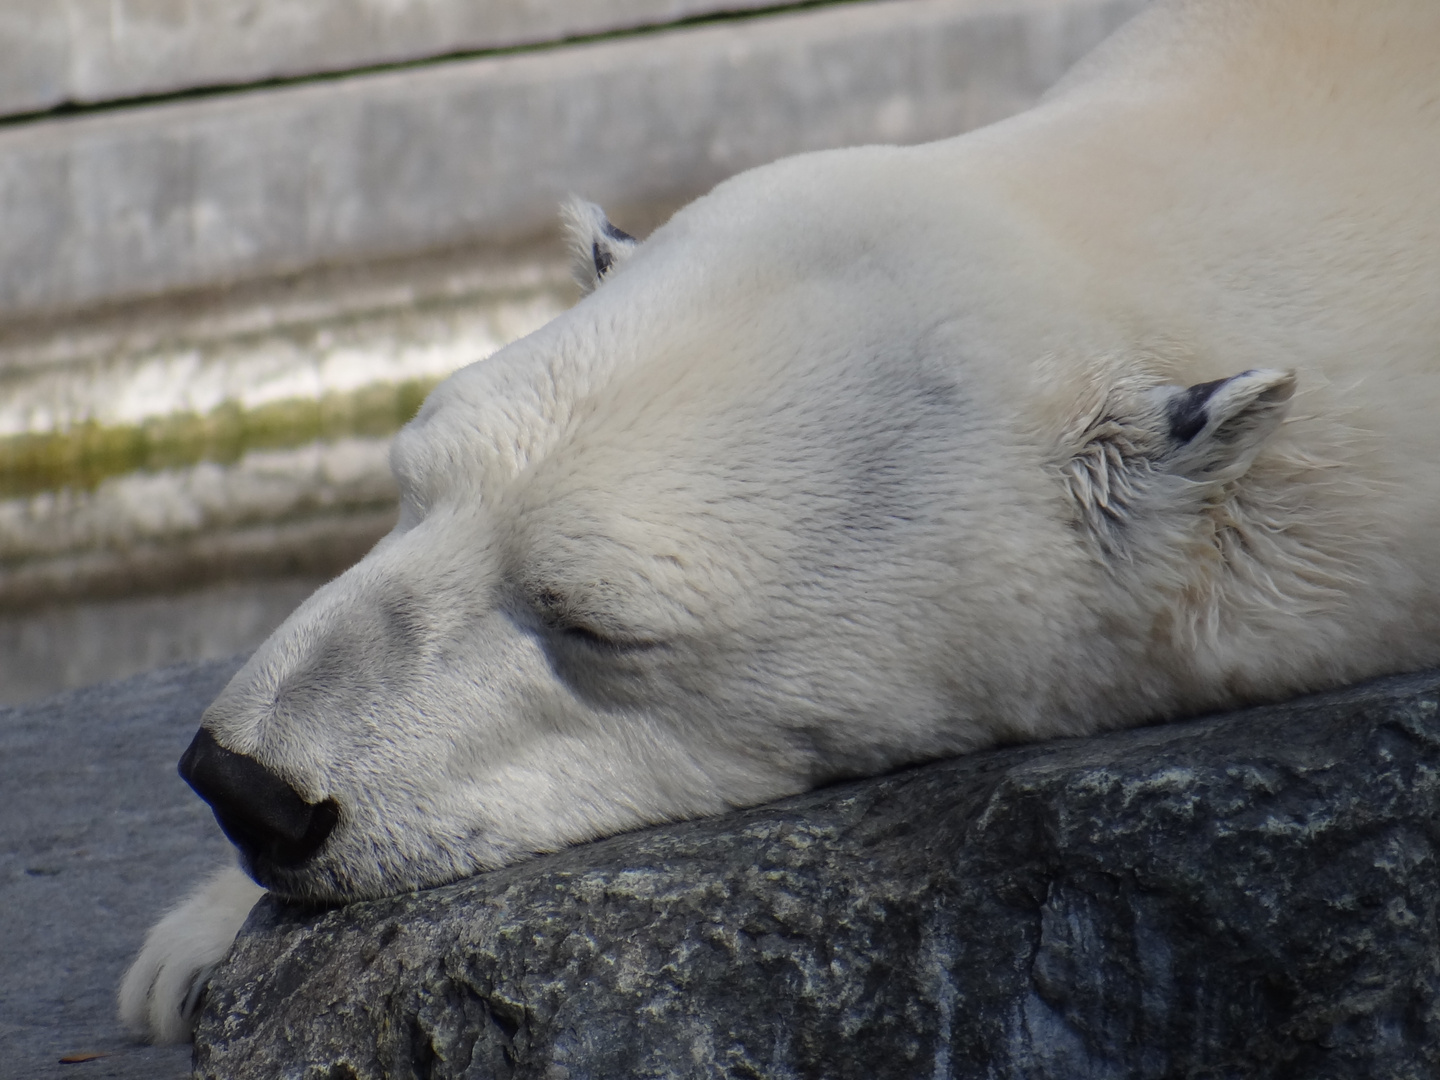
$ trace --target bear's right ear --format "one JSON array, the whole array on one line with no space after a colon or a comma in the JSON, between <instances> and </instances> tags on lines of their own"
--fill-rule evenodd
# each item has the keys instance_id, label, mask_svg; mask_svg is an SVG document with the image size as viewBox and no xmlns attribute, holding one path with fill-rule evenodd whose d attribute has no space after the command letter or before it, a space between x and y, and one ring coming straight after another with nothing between
<instances>
[{"instance_id":1,"label":"bear's right ear","mask_svg":"<svg viewBox=\"0 0 1440 1080\"><path fill-rule=\"evenodd\" d=\"M571 251L573 276L585 294L593 291L608 273L629 258L639 244L635 238L611 224L602 208L595 204L573 197L562 206L562 219Z\"/></svg>"},{"instance_id":2,"label":"bear's right ear","mask_svg":"<svg viewBox=\"0 0 1440 1080\"><path fill-rule=\"evenodd\" d=\"M1244 476L1263 445L1284 418L1297 385L1294 371L1252 370L1224 379L1189 386L1163 385L1104 402L1071 443L1059 468L1074 505L1078 525L1105 554L1131 557L1146 535L1166 533L1165 521L1180 526L1178 515L1194 514L1229 491L1228 485Z\"/></svg>"}]
</instances>

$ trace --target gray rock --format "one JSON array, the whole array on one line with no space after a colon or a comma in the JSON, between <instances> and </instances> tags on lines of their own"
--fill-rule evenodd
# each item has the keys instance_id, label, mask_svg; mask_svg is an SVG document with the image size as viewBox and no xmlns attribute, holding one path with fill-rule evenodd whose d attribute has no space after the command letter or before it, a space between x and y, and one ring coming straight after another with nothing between
<instances>
[{"instance_id":1,"label":"gray rock","mask_svg":"<svg viewBox=\"0 0 1440 1080\"><path fill-rule=\"evenodd\" d=\"M1436 860L1440 778L1440 673L1429 673L1225 716L1099 737L994 751L843 785L725 817L630 834L419 894L318 911L262 901L210 991L195 1047L198 1077L509 1077L520 1078L720 1077L1269 1078L1418 1078L1440 1074L1440 867Z\"/></svg>"}]
</instances>

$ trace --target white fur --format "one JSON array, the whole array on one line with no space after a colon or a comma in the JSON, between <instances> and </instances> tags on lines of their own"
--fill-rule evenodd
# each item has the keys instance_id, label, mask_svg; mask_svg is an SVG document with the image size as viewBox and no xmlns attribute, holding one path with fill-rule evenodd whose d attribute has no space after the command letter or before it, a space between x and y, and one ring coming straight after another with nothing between
<instances>
[{"instance_id":1,"label":"white fur","mask_svg":"<svg viewBox=\"0 0 1440 1080\"><path fill-rule=\"evenodd\" d=\"M1440 76L1440 7L1431 0L1176 0L1154 4L1033 111L965 137L914 148L871 147L793 157L728 181L608 267L598 288L563 318L440 386L394 444L401 522L360 564L310 598L236 676L202 721L226 748L255 757L309 800L335 799L341 822L317 856L297 869L250 867L266 885L290 896L347 899L433 884L619 830L769 800L828 780L1010 741L1074 735L1299 693L1440 660ZM221 954L235 923L180 921L208 941L180 944L161 923L136 965L160 1016L173 1016L199 970ZM1187 386L1221 379L1186 438L1177 434ZM610 234L589 208L570 212L580 257Z\"/></svg>"}]
</instances>

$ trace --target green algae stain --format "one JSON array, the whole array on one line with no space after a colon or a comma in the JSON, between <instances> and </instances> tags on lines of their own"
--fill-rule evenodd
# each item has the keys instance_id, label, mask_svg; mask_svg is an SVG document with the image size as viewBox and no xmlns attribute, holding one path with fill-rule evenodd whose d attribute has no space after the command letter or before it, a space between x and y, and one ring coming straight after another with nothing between
<instances>
[{"instance_id":1,"label":"green algae stain","mask_svg":"<svg viewBox=\"0 0 1440 1080\"><path fill-rule=\"evenodd\" d=\"M180 468L204 462L232 464L249 451L286 449L318 441L331 441L347 437L384 437L394 433L414 416L438 378L369 386L354 392L328 394L317 399L291 399L248 409L229 402L204 415L189 413L160 416L136 425L104 425L93 421L75 425L63 431L0 438L0 498L19 498L68 488L92 490L106 478L137 472Z\"/></svg>"}]
</instances>

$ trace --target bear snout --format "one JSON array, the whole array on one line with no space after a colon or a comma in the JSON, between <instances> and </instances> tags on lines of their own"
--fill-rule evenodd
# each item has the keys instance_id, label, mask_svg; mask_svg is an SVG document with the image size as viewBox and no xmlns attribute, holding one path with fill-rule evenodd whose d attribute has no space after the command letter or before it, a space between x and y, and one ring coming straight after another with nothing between
<instances>
[{"instance_id":1,"label":"bear snout","mask_svg":"<svg viewBox=\"0 0 1440 1080\"><path fill-rule=\"evenodd\" d=\"M332 800L309 804L285 781L256 760L223 747L206 728L201 728L179 761L179 774L210 807L224 833L243 853L249 866L295 867L307 860L321 847L339 819L338 805Z\"/></svg>"}]
</instances>

